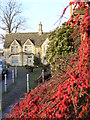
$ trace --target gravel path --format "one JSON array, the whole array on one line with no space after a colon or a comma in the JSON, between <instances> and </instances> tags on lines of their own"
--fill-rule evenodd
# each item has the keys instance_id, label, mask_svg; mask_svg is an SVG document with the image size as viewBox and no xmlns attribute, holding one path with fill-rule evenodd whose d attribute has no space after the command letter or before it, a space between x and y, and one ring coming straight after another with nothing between
<instances>
[{"instance_id":1,"label":"gravel path","mask_svg":"<svg viewBox=\"0 0 90 120\"><path fill-rule=\"evenodd\" d=\"M36 87L35 86L38 84L34 81L40 76L41 72L41 69L39 68L36 69L36 67L33 72L31 72L23 67L18 67L18 78L15 79L15 83L14 84L10 84L8 89L7 92L8 93L3 93L2 96L2 112L3 110L2 114L2 118L5 118L5 116L9 111L13 104L14 105L18 100L19 102L20 98L23 98L26 92L26 76L28 72L30 75L30 84L32 89Z\"/></svg>"}]
</instances>

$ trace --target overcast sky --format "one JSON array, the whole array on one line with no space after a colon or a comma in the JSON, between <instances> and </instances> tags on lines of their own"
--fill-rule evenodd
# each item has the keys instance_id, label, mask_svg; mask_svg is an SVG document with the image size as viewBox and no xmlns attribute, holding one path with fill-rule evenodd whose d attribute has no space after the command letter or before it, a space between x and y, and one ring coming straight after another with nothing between
<instances>
[{"instance_id":1,"label":"overcast sky","mask_svg":"<svg viewBox=\"0 0 90 120\"><path fill-rule=\"evenodd\" d=\"M26 26L25 30L20 30L17 32L37 32L39 28L39 26L38 26L40 22L41 21L43 29L44 32L48 32L53 30L54 29L59 25L59 20L56 24L57 19L58 20L62 13L64 8L68 5L70 0L16 0L17 2L21 2L22 4L22 9L23 7L22 12L25 19L26 17ZM62 22L67 21L70 17L70 9L68 8L65 15L64 16L62 20ZM6 0L2 0L3 4L5 4L5 1L8 1Z\"/></svg>"}]
</instances>

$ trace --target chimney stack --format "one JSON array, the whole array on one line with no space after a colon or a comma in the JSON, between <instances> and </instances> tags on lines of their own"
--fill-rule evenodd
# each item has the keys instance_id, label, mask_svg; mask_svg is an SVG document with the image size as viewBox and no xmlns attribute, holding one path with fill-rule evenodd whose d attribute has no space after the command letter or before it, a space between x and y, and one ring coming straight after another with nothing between
<instances>
[{"instance_id":1,"label":"chimney stack","mask_svg":"<svg viewBox=\"0 0 90 120\"><path fill-rule=\"evenodd\" d=\"M10 34L9 33L8 28L6 31L6 35Z\"/></svg>"},{"instance_id":2,"label":"chimney stack","mask_svg":"<svg viewBox=\"0 0 90 120\"><path fill-rule=\"evenodd\" d=\"M43 32L42 29L42 25L40 21L39 28L39 34L40 36Z\"/></svg>"}]
</instances>

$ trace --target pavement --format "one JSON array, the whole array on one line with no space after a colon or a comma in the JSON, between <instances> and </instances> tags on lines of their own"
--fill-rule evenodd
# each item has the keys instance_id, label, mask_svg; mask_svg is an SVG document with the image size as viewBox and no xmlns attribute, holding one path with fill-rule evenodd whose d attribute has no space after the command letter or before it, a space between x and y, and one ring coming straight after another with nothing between
<instances>
[{"instance_id":1,"label":"pavement","mask_svg":"<svg viewBox=\"0 0 90 120\"><path fill-rule=\"evenodd\" d=\"M2 80L2 75L0 73L0 120L2 119L2 114L4 118L5 115L3 114L6 113L10 110L11 107L10 106L2 113L1 109L2 111L2 95L5 91L5 79ZM7 80L7 88L9 88L9 87L12 83L12 72L13 68L9 68L8 71L8 75L6 76Z\"/></svg>"},{"instance_id":2,"label":"pavement","mask_svg":"<svg viewBox=\"0 0 90 120\"><path fill-rule=\"evenodd\" d=\"M12 83L12 72L13 68L9 68L8 71L8 75L6 76L7 80L7 89ZM0 82L2 82L2 93L5 92L5 79L1 81Z\"/></svg>"},{"instance_id":3,"label":"pavement","mask_svg":"<svg viewBox=\"0 0 90 120\"><path fill-rule=\"evenodd\" d=\"M38 84L34 82L36 81L35 80L39 77L41 73L41 69L38 68L36 69L32 72L31 72L27 69L24 68L26 67L18 67L18 76L15 80L15 83L12 83L12 79L11 75L12 77L12 72L11 72L13 68L11 68L10 67L8 76L7 81L7 91L5 94L4 89L4 81L5 83L4 79L1 84L1 80L0 83L2 86L2 118L6 118L5 117L9 112L11 108L14 104L20 100L20 98L24 98L26 91L26 80L27 82L26 78L27 74L30 74L30 80L31 78L30 83L32 87L33 90L36 86Z\"/></svg>"}]
</instances>

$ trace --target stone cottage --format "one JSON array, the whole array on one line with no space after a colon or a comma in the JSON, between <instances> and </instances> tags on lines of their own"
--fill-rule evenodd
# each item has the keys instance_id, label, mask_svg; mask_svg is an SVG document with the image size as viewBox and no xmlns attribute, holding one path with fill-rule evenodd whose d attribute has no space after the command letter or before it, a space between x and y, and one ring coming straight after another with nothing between
<instances>
[{"instance_id":1,"label":"stone cottage","mask_svg":"<svg viewBox=\"0 0 90 120\"><path fill-rule=\"evenodd\" d=\"M38 32L26 33L6 33L6 35L4 45L4 55L6 62L13 66L23 66L27 65L30 66L34 66L34 60L35 56L41 59L41 61L43 64L47 64L46 55L46 51L48 47L49 42L48 33L45 32L45 34L42 30L42 26L41 21L39 25L39 30Z\"/></svg>"}]
</instances>

